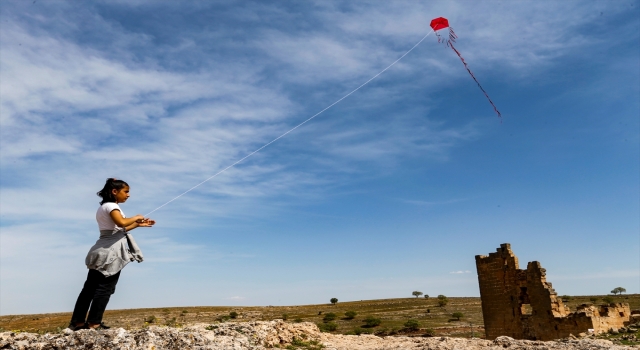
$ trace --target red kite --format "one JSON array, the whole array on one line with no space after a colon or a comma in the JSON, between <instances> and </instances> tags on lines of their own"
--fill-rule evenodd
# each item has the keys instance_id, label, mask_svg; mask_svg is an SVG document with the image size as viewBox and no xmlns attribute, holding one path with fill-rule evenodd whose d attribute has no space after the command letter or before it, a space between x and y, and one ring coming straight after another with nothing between
<instances>
[{"instance_id":1,"label":"red kite","mask_svg":"<svg viewBox=\"0 0 640 350\"><path fill-rule=\"evenodd\" d=\"M439 17L432 20L430 24L434 32L438 38L438 43L446 42L449 47L455 52L462 62L466 69L477 84L488 100L493 107L498 116L501 117L501 114L488 95L474 75L463 58L458 50L454 46L455 41L457 38L457 36L449 25L449 23L447 19L443 17ZM444 40L440 35L439 31L445 29L449 28L448 39Z\"/></svg>"}]
</instances>

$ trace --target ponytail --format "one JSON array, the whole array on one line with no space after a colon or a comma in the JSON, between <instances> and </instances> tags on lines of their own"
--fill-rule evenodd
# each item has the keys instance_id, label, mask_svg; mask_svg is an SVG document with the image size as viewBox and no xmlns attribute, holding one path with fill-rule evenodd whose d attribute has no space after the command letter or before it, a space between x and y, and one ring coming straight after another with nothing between
<instances>
[{"instance_id":1,"label":"ponytail","mask_svg":"<svg viewBox=\"0 0 640 350\"><path fill-rule=\"evenodd\" d=\"M104 186L97 194L98 196L102 198L101 205L108 202L115 202L115 198L112 192L113 189L119 190L125 187L129 186L125 181L114 178L108 178Z\"/></svg>"}]
</instances>

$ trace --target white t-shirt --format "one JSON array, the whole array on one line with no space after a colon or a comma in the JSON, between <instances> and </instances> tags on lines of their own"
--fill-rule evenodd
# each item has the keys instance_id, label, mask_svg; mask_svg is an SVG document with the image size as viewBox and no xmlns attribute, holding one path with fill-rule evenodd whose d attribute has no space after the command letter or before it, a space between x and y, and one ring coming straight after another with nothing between
<instances>
[{"instance_id":1,"label":"white t-shirt","mask_svg":"<svg viewBox=\"0 0 640 350\"><path fill-rule=\"evenodd\" d=\"M110 215L111 211L115 210L119 210L123 218L126 218L125 214L121 210L117 203L112 202L108 202L101 205L98 209L96 213L96 219L100 230L110 230L123 229L118 226L115 223L112 219Z\"/></svg>"}]
</instances>

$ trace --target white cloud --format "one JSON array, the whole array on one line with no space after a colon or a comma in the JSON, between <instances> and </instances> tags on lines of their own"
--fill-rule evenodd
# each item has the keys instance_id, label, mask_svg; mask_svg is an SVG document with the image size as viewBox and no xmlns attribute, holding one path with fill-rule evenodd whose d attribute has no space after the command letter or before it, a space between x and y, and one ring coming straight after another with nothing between
<instances>
[{"instance_id":1,"label":"white cloud","mask_svg":"<svg viewBox=\"0 0 640 350\"><path fill-rule=\"evenodd\" d=\"M468 274L472 272L468 270L457 270L459 271L453 271L449 273L451 274Z\"/></svg>"}]
</instances>

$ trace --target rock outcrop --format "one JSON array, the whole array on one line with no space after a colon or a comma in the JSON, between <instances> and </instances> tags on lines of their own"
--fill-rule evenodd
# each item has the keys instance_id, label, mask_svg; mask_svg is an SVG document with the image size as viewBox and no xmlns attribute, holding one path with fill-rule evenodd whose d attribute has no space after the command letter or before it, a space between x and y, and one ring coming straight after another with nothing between
<instances>
[{"instance_id":1,"label":"rock outcrop","mask_svg":"<svg viewBox=\"0 0 640 350\"><path fill-rule=\"evenodd\" d=\"M507 337L499 337L492 341L488 340L440 337L427 338L405 337L386 337L382 338L372 335L337 335L320 332L314 323L288 323L281 320L256 322L222 323L212 325L202 324L193 325L182 328L160 327L151 327L128 331L121 328L97 331L93 330L82 330L75 332L68 329L59 334L50 334L16 333L8 332L0 333L0 349L33 350L75 349L110 350L186 350L190 349L233 350L280 348L307 349L320 349L319 343L327 350L390 350L394 349L413 350L488 350L492 349L533 350L578 350L629 349L629 347L614 345L611 341L592 339L568 339L556 341L539 341L517 340Z\"/></svg>"}]
</instances>

